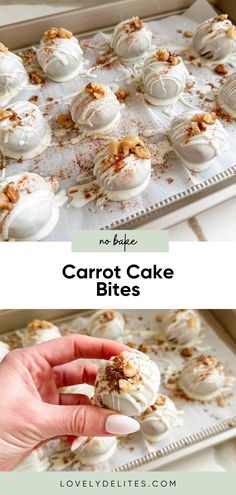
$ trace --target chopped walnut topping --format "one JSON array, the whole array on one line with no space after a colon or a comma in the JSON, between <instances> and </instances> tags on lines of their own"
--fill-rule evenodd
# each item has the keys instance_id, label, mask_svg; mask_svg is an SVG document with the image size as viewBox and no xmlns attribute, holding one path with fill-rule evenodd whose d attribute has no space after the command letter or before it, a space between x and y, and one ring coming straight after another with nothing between
<instances>
[{"instance_id":1,"label":"chopped walnut topping","mask_svg":"<svg viewBox=\"0 0 236 495\"><path fill-rule=\"evenodd\" d=\"M42 330L46 329L53 328L54 325L51 323L45 320L40 320L36 319L34 320L28 324L27 329L30 331L34 331L32 332L43 329Z\"/></svg>"},{"instance_id":2,"label":"chopped walnut topping","mask_svg":"<svg viewBox=\"0 0 236 495\"><path fill-rule=\"evenodd\" d=\"M144 22L138 17L133 17L130 22L129 25L130 26L132 30L136 31L141 30L144 26Z\"/></svg>"},{"instance_id":3,"label":"chopped walnut topping","mask_svg":"<svg viewBox=\"0 0 236 495\"><path fill-rule=\"evenodd\" d=\"M51 28L51 29L45 32L44 34L44 38L48 40L54 39L57 38L64 38L68 39L72 38L73 34L73 33L68 30L64 28Z\"/></svg>"},{"instance_id":4,"label":"chopped walnut topping","mask_svg":"<svg viewBox=\"0 0 236 495\"><path fill-rule=\"evenodd\" d=\"M220 22L220 21L222 22L228 18L228 14L221 14L219 15L215 17L214 16L214 21Z\"/></svg>"},{"instance_id":5,"label":"chopped walnut topping","mask_svg":"<svg viewBox=\"0 0 236 495\"><path fill-rule=\"evenodd\" d=\"M138 348L139 351L145 353L145 355L148 351L148 350L147 346L146 346L142 344L140 344Z\"/></svg>"},{"instance_id":6,"label":"chopped walnut topping","mask_svg":"<svg viewBox=\"0 0 236 495\"><path fill-rule=\"evenodd\" d=\"M112 321L115 317L115 315L113 311L111 310L106 310L108 311L103 311L99 316L102 321L106 322L108 321Z\"/></svg>"},{"instance_id":7,"label":"chopped walnut topping","mask_svg":"<svg viewBox=\"0 0 236 495\"><path fill-rule=\"evenodd\" d=\"M214 369L222 366L220 362L215 356L209 355L205 355L201 354L196 360L196 361L198 364L202 364L212 369Z\"/></svg>"},{"instance_id":8,"label":"chopped walnut topping","mask_svg":"<svg viewBox=\"0 0 236 495\"><path fill-rule=\"evenodd\" d=\"M19 191L17 185L13 182L9 182L11 183L8 183L4 191L5 194L10 202L14 204L18 202L20 198L20 196Z\"/></svg>"},{"instance_id":9,"label":"chopped walnut topping","mask_svg":"<svg viewBox=\"0 0 236 495\"><path fill-rule=\"evenodd\" d=\"M29 75L31 83L35 85L43 84L45 83L45 79L43 75L38 71L31 71Z\"/></svg>"},{"instance_id":10,"label":"chopped walnut topping","mask_svg":"<svg viewBox=\"0 0 236 495\"><path fill-rule=\"evenodd\" d=\"M206 131L207 129L207 125L214 125L216 121L216 114L213 112L209 113L201 114L196 114L193 118L191 123L190 134L191 135L196 135Z\"/></svg>"},{"instance_id":11,"label":"chopped walnut topping","mask_svg":"<svg viewBox=\"0 0 236 495\"><path fill-rule=\"evenodd\" d=\"M219 64L215 67L214 71L219 74L224 75L228 74L228 69L226 65L224 64Z\"/></svg>"},{"instance_id":12,"label":"chopped walnut topping","mask_svg":"<svg viewBox=\"0 0 236 495\"><path fill-rule=\"evenodd\" d=\"M13 116L14 114L14 113L10 108L6 109L0 107L0 121L4 120Z\"/></svg>"},{"instance_id":13,"label":"chopped walnut topping","mask_svg":"<svg viewBox=\"0 0 236 495\"><path fill-rule=\"evenodd\" d=\"M97 99L101 99L104 95L105 97L105 89L103 85L96 83L89 83L85 88L85 92L92 95L93 97Z\"/></svg>"},{"instance_id":14,"label":"chopped walnut topping","mask_svg":"<svg viewBox=\"0 0 236 495\"><path fill-rule=\"evenodd\" d=\"M39 98L39 96L35 95L34 95L30 97L29 100L30 102L36 104L38 102Z\"/></svg>"},{"instance_id":15,"label":"chopped walnut topping","mask_svg":"<svg viewBox=\"0 0 236 495\"><path fill-rule=\"evenodd\" d=\"M162 49L157 50L155 54L155 56L157 60L162 62L166 62L170 63L170 65L174 66L178 65L181 61L181 57L175 55L169 52L164 48L160 48Z\"/></svg>"},{"instance_id":16,"label":"chopped walnut topping","mask_svg":"<svg viewBox=\"0 0 236 495\"><path fill-rule=\"evenodd\" d=\"M183 33L186 38L191 38L193 36L193 32L191 31L184 31L184 33Z\"/></svg>"},{"instance_id":17,"label":"chopped walnut topping","mask_svg":"<svg viewBox=\"0 0 236 495\"><path fill-rule=\"evenodd\" d=\"M120 102L122 102L127 98L128 94L126 90L124 89L120 89L116 91L115 94L117 98Z\"/></svg>"},{"instance_id":18,"label":"chopped walnut topping","mask_svg":"<svg viewBox=\"0 0 236 495\"><path fill-rule=\"evenodd\" d=\"M236 35L236 28L235 26L231 26L227 31L227 37L231 39L234 39Z\"/></svg>"},{"instance_id":19,"label":"chopped walnut topping","mask_svg":"<svg viewBox=\"0 0 236 495\"><path fill-rule=\"evenodd\" d=\"M129 378L133 377L137 374L137 370L135 366L134 366L132 362L127 362L124 366L124 372L125 376L127 376Z\"/></svg>"},{"instance_id":20,"label":"chopped walnut topping","mask_svg":"<svg viewBox=\"0 0 236 495\"><path fill-rule=\"evenodd\" d=\"M0 211L7 210L7 211L11 211L13 207L12 203L10 202L8 197L7 196L4 192L0 192Z\"/></svg>"},{"instance_id":21,"label":"chopped walnut topping","mask_svg":"<svg viewBox=\"0 0 236 495\"><path fill-rule=\"evenodd\" d=\"M156 405L160 406L165 404L166 402L166 397L160 394L159 394L155 402Z\"/></svg>"},{"instance_id":22,"label":"chopped walnut topping","mask_svg":"<svg viewBox=\"0 0 236 495\"><path fill-rule=\"evenodd\" d=\"M120 156L121 160L122 159L128 156L133 153L137 158L144 159L149 159L151 155L149 151L145 146L143 142L137 137L131 136L126 136L123 140L117 141L112 141L108 146L108 150L111 156L111 157L115 157Z\"/></svg>"},{"instance_id":23,"label":"chopped walnut topping","mask_svg":"<svg viewBox=\"0 0 236 495\"><path fill-rule=\"evenodd\" d=\"M57 116L56 121L57 123L66 129L68 129L72 128L74 124L72 119L69 113L67 114L61 114Z\"/></svg>"},{"instance_id":24,"label":"chopped walnut topping","mask_svg":"<svg viewBox=\"0 0 236 495\"><path fill-rule=\"evenodd\" d=\"M185 89L189 90L192 89L193 85L194 87L194 82L187 82L185 86Z\"/></svg>"},{"instance_id":25,"label":"chopped walnut topping","mask_svg":"<svg viewBox=\"0 0 236 495\"><path fill-rule=\"evenodd\" d=\"M129 392L131 391L133 387L131 383L130 382L123 379L120 379L119 382L119 386L120 390L122 390L124 392Z\"/></svg>"},{"instance_id":26,"label":"chopped walnut topping","mask_svg":"<svg viewBox=\"0 0 236 495\"><path fill-rule=\"evenodd\" d=\"M3 53L8 51L8 49L4 44L0 42L0 54L2 52Z\"/></svg>"},{"instance_id":27,"label":"chopped walnut topping","mask_svg":"<svg viewBox=\"0 0 236 495\"><path fill-rule=\"evenodd\" d=\"M193 353L193 349L191 348L186 347L181 350L181 355L184 357L188 358L192 357Z\"/></svg>"}]
</instances>

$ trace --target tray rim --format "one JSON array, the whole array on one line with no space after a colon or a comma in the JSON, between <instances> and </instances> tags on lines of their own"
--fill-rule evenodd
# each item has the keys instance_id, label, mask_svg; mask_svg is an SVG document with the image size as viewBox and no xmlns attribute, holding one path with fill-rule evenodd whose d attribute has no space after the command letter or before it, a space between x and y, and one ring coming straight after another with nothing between
<instances>
[{"instance_id":1,"label":"tray rim","mask_svg":"<svg viewBox=\"0 0 236 495\"><path fill-rule=\"evenodd\" d=\"M193 434L189 435L158 449L154 452L150 452L134 460L117 467L110 472L124 472L142 470L158 470L163 466L172 462L175 460L186 457L186 455L195 453L204 449L210 446L216 445L228 439L236 437L236 416L221 421L217 424ZM197 309L203 318L213 329L233 352L236 354L236 338L234 339L223 325L211 312L211 310L203 309ZM89 316L97 309L75 309L74 313L70 315L56 317L52 321L57 324L63 324L72 320L78 316ZM141 309L141 311L159 311L154 308L148 309ZM140 311L136 309L131 309L131 312ZM128 311L128 309L119 309L119 311ZM13 330L4 333L7 334L14 332ZM6 310L10 313L16 310Z\"/></svg>"},{"instance_id":2,"label":"tray rim","mask_svg":"<svg viewBox=\"0 0 236 495\"><path fill-rule=\"evenodd\" d=\"M236 164L228 169L215 175L209 179L198 184L194 185L175 195L173 195L146 208L126 216L125 218L112 222L100 228L102 230L120 229L127 227L128 229L137 228L150 222L155 221L161 223L163 228L169 228L174 225L223 202L235 196L226 186L227 181L236 185ZM97 6L79 9L75 9L34 19L23 21L0 27L0 38L2 33L6 33L14 28L16 31L23 26L35 26L40 22L46 23L51 22L55 19L61 20L87 12L91 13L98 10ZM156 15L143 16L148 20L168 17L185 11L186 7L177 10L173 10ZM136 5L140 6L140 0L121 0L112 5L116 15L121 4L127 4L128 7ZM102 29L102 26L91 31L83 32L79 37L88 35ZM99 6L99 11L103 12L105 8L111 7L112 2ZM204 201L200 201L203 192L208 199L208 204L204 208ZM215 188L218 184L222 193L220 196L214 193ZM192 208L185 208L190 201ZM106 26L104 30L108 30L113 26ZM174 211L172 218L166 218ZM152 0L151 9L152 10L155 2ZM187 2L183 0L181 5ZM159 228L158 224L155 228Z\"/></svg>"}]
</instances>

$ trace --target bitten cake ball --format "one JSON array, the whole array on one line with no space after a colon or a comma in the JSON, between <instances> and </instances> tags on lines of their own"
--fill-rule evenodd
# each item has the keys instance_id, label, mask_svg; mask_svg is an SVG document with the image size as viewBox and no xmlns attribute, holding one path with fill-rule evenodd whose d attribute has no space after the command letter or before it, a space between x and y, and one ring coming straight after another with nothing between
<instances>
[{"instance_id":1,"label":"bitten cake ball","mask_svg":"<svg viewBox=\"0 0 236 495\"><path fill-rule=\"evenodd\" d=\"M50 184L37 174L31 173L25 173L11 176L1 183L0 188L0 232L2 240L31 241L37 241L43 239L52 231L58 220L59 216L59 209L56 203L55 196L51 188Z\"/></svg>"},{"instance_id":2,"label":"bitten cake ball","mask_svg":"<svg viewBox=\"0 0 236 495\"><path fill-rule=\"evenodd\" d=\"M200 172L204 170L210 165L212 160L221 154L226 138L226 133L222 125L214 112L210 113L196 113L192 111L190 112L183 113L174 118L171 124L169 135L170 141L173 148L176 153L187 168L194 172Z\"/></svg>"},{"instance_id":3,"label":"bitten cake ball","mask_svg":"<svg viewBox=\"0 0 236 495\"><path fill-rule=\"evenodd\" d=\"M10 349L9 345L2 341L0 341L0 364L1 362L8 353L9 353Z\"/></svg>"},{"instance_id":4,"label":"bitten cake ball","mask_svg":"<svg viewBox=\"0 0 236 495\"><path fill-rule=\"evenodd\" d=\"M160 329L164 339L171 343L181 347L184 346L190 346L196 344L201 332L201 321L199 316L195 311L190 309L191 310L171 310L164 314L163 318L160 324Z\"/></svg>"},{"instance_id":5,"label":"bitten cake ball","mask_svg":"<svg viewBox=\"0 0 236 495\"><path fill-rule=\"evenodd\" d=\"M149 150L139 138L134 136L127 136L118 141L112 141L104 148L98 154L95 160L94 173L100 186L106 194L108 198L114 201L126 200L136 196L142 193L148 185L151 175L151 156Z\"/></svg>"},{"instance_id":6,"label":"bitten cake ball","mask_svg":"<svg viewBox=\"0 0 236 495\"><path fill-rule=\"evenodd\" d=\"M146 440L154 443L163 439L173 428L177 427L182 426L183 422L183 411L177 410L176 406L172 400L166 396L158 393L155 403L147 408L141 415L139 419L141 432Z\"/></svg>"},{"instance_id":7,"label":"bitten cake ball","mask_svg":"<svg viewBox=\"0 0 236 495\"><path fill-rule=\"evenodd\" d=\"M234 378L230 376L226 376L223 364L213 355L201 355L188 361L180 373L178 384L180 389L185 393L188 398L201 401L209 401L214 399L221 395L230 391L234 382Z\"/></svg>"},{"instance_id":8,"label":"bitten cake ball","mask_svg":"<svg viewBox=\"0 0 236 495\"><path fill-rule=\"evenodd\" d=\"M80 437L74 441L72 446L72 450L76 452L76 456L80 462L84 465L95 465L103 462L108 460L112 456L116 450L117 445L117 441L116 437Z\"/></svg>"},{"instance_id":9,"label":"bitten cake ball","mask_svg":"<svg viewBox=\"0 0 236 495\"><path fill-rule=\"evenodd\" d=\"M109 361L102 364L99 368L95 385L95 400L98 405L114 410L126 415L131 416L140 415L148 407L154 403L159 389L160 381L160 373L156 364L145 355L137 353L124 351Z\"/></svg>"},{"instance_id":10,"label":"bitten cake ball","mask_svg":"<svg viewBox=\"0 0 236 495\"><path fill-rule=\"evenodd\" d=\"M51 141L51 130L38 107L29 101L21 101L12 104L11 107L4 109L0 107L0 150L4 156L18 159L20 158L29 159L39 155L48 147Z\"/></svg>"},{"instance_id":11,"label":"bitten cake ball","mask_svg":"<svg viewBox=\"0 0 236 495\"><path fill-rule=\"evenodd\" d=\"M144 65L142 75L145 94L145 99L152 104L158 106L173 104L180 96L184 90L187 81L189 77L189 74L180 56L176 56L164 48L162 48L157 50L154 54L147 59Z\"/></svg>"},{"instance_id":12,"label":"bitten cake ball","mask_svg":"<svg viewBox=\"0 0 236 495\"><path fill-rule=\"evenodd\" d=\"M87 328L88 334L94 337L101 338L110 339L118 341L122 340L125 333L125 322L123 316L119 312L112 310L100 310L93 314L90 318L88 322Z\"/></svg>"},{"instance_id":13,"label":"bitten cake ball","mask_svg":"<svg viewBox=\"0 0 236 495\"><path fill-rule=\"evenodd\" d=\"M231 75L232 76L227 77L219 92L217 96L217 101L221 109L228 114L234 119L236 119L236 72Z\"/></svg>"},{"instance_id":14,"label":"bitten cake ball","mask_svg":"<svg viewBox=\"0 0 236 495\"><path fill-rule=\"evenodd\" d=\"M214 61L225 60L230 54L236 50L236 29L228 18L228 14L223 14L207 20L198 27L193 38L193 46L196 52L202 57L208 60Z\"/></svg>"},{"instance_id":15,"label":"bitten cake ball","mask_svg":"<svg viewBox=\"0 0 236 495\"><path fill-rule=\"evenodd\" d=\"M113 33L111 42L111 46L118 57L123 60L129 62L135 62L140 59L151 49L152 43L152 33L148 25L141 20L137 17L134 17L131 19L123 21L116 26Z\"/></svg>"},{"instance_id":16,"label":"bitten cake ball","mask_svg":"<svg viewBox=\"0 0 236 495\"><path fill-rule=\"evenodd\" d=\"M38 62L45 74L51 79L57 82L64 82L72 79L78 75L83 70L83 53L78 41L71 32L63 28L53 28L43 34L44 36L40 43L37 53Z\"/></svg>"},{"instance_id":17,"label":"bitten cake ball","mask_svg":"<svg viewBox=\"0 0 236 495\"><path fill-rule=\"evenodd\" d=\"M9 51L7 47L0 42L0 105L3 106L7 105L10 101L13 98L24 88L28 81L28 77L27 73L25 69L21 58L10 51Z\"/></svg>"},{"instance_id":18,"label":"bitten cake ball","mask_svg":"<svg viewBox=\"0 0 236 495\"><path fill-rule=\"evenodd\" d=\"M26 346L38 344L52 340L56 338L61 337L61 334L59 328L53 324L45 320L38 320L36 319L29 323L25 330L23 341L24 341L24 346Z\"/></svg>"},{"instance_id":19,"label":"bitten cake ball","mask_svg":"<svg viewBox=\"0 0 236 495\"><path fill-rule=\"evenodd\" d=\"M72 119L80 130L84 132L88 135L92 135L98 133L106 134L114 130L118 125L120 121L120 104L114 92L107 86L97 83L89 83L84 89L73 98L71 105L71 113Z\"/></svg>"}]
</instances>

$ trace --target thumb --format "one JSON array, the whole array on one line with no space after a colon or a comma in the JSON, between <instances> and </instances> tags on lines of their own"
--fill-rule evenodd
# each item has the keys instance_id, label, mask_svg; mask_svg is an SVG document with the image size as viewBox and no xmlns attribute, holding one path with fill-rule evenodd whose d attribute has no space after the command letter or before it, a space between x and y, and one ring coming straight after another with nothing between
<instances>
[{"instance_id":1,"label":"thumb","mask_svg":"<svg viewBox=\"0 0 236 495\"><path fill-rule=\"evenodd\" d=\"M132 418L124 415L117 414L112 411L92 405L68 406L45 404L43 408L43 413L41 417L41 431L43 431L47 439L57 436L103 436L111 434L118 435L133 433L139 430L140 426L138 422Z\"/></svg>"}]
</instances>

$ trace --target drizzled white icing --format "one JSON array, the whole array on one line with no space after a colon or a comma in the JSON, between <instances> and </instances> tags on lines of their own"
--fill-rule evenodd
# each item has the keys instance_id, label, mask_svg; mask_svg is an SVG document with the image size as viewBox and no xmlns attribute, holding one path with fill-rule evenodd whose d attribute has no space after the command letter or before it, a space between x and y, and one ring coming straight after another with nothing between
<instances>
[{"instance_id":1,"label":"drizzled white icing","mask_svg":"<svg viewBox=\"0 0 236 495\"><path fill-rule=\"evenodd\" d=\"M193 40L193 46L197 53L201 56L207 59L218 61L222 61L226 59L236 48L236 43L235 38L231 38L227 36L227 32L232 26L231 20L226 19L220 21L215 18L211 18L202 23L197 29L194 35Z\"/></svg>"},{"instance_id":2,"label":"drizzled white icing","mask_svg":"<svg viewBox=\"0 0 236 495\"><path fill-rule=\"evenodd\" d=\"M107 86L102 86L106 94L99 99L97 99L84 90L74 97L71 104L71 115L73 120L79 128L81 130L87 134L90 135L98 133L109 133L117 127L120 121L120 104L113 91Z\"/></svg>"},{"instance_id":3,"label":"drizzled white icing","mask_svg":"<svg viewBox=\"0 0 236 495\"><path fill-rule=\"evenodd\" d=\"M188 138L188 131L191 125L192 118L198 113L198 114L203 112L189 111L190 112L185 112L174 118L171 124L169 135L170 141L176 153L187 168L195 172L199 172L205 169L209 166L211 161L221 153L225 143L226 137L226 133L222 125L218 119L216 119L215 123L211 125L207 125L207 129L203 132L189 136Z\"/></svg>"},{"instance_id":4,"label":"drizzled white icing","mask_svg":"<svg viewBox=\"0 0 236 495\"><path fill-rule=\"evenodd\" d=\"M0 106L4 106L8 104L24 87L28 81L28 76L26 71L24 68L22 60L20 57L9 51L0 52Z\"/></svg>"},{"instance_id":5,"label":"drizzled white icing","mask_svg":"<svg viewBox=\"0 0 236 495\"><path fill-rule=\"evenodd\" d=\"M83 53L78 41L75 37L67 38L60 38L58 37L51 40L43 38L37 51L37 55L38 61L43 70L49 78L57 82L64 82L70 80L78 75L82 71L83 65Z\"/></svg>"},{"instance_id":6,"label":"drizzled white icing","mask_svg":"<svg viewBox=\"0 0 236 495\"><path fill-rule=\"evenodd\" d=\"M112 310L100 310L93 314L90 318L88 322L87 327L88 334L94 337L111 339L119 341L125 334L125 322L123 316L119 312Z\"/></svg>"},{"instance_id":7,"label":"drizzled white icing","mask_svg":"<svg viewBox=\"0 0 236 495\"><path fill-rule=\"evenodd\" d=\"M198 315L194 310L189 309L187 310L170 310L164 315L160 325L162 336L168 341L181 347L186 345L190 346L196 344L200 336L201 330L201 321Z\"/></svg>"},{"instance_id":8,"label":"drizzled white icing","mask_svg":"<svg viewBox=\"0 0 236 495\"><path fill-rule=\"evenodd\" d=\"M8 183L14 182L18 189L20 194L20 198L13 206L12 211L4 210L0 211L0 228L2 241L12 239L20 241L37 241L42 239L48 235L57 223L59 216L59 209L56 202L55 196L50 187L50 184L37 174L29 173L11 176L1 183L3 191Z\"/></svg>"},{"instance_id":9,"label":"drizzled white icing","mask_svg":"<svg viewBox=\"0 0 236 495\"><path fill-rule=\"evenodd\" d=\"M0 364L1 362L8 353L10 350L10 349L9 345L2 341L0 341Z\"/></svg>"},{"instance_id":10,"label":"drizzled white icing","mask_svg":"<svg viewBox=\"0 0 236 495\"><path fill-rule=\"evenodd\" d=\"M236 119L236 73L233 73L231 76L227 77L217 96L217 100L219 104L223 111L230 115L235 119Z\"/></svg>"},{"instance_id":11,"label":"drizzled white icing","mask_svg":"<svg viewBox=\"0 0 236 495\"><path fill-rule=\"evenodd\" d=\"M145 94L145 99L149 101L151 104L159 106L173 104L184 90L189 74L182 60L176 65L172 65L167 61L161 61L157 60L156 56L154 54L146 60L143 69L143 82Z\"/></svg>"},{"instance_id":12,"label":"drizzled white icing","mask_svg":"<svg viewBox=\"0 0 236 495\"><path fill-rule=\"evenodd\" d=\"M198 357L192 359L186 363L180 374L178 382L179 388L185 393L187 397L194 400L207 401L213 400L217 397L230 391L235 379L231 376L226 376L223 365L215 358L213 357L216 361L216 366L212 365L210 360L209 364L203 360L201 355L201 359Z\"/></svg>"},{"instance_id":13,"label":"drizzled white icing","mask_svg":"<svg viewBox=\"0 0 236 495\"><path fill-rule=\"evenodd\" d=\"M102 404L106 407L127 415L132 416L140 415L148 407L154 403L159 389L160 381L160 373L156 364L148 357L139 353L127 353L127 357L124 363L131 363L138 371L137 375L132 377L132 389L126 392L121 390L111 389L106 377L106 367L108 363L112 365L112 360L104 363L100 366L98 371L95 386L95 399L100 406Z\"/></svg>"},{"instance_id":14,"label":"drizzled white icing","mask_svg":"<svg viewBox=\"0 0 236 495\"><path fill-rule=\"evenodd\" d=\"M80 437L74 441L72 445L72 450L76 452L76 456L79 461L84 465L94 465L103 462L111 457L114 453L116 449L117 445L117 441L116 437Z\"/></svg>"},{"instance_id":15,"label":"drizzled white icing","mask_svg":"<svg viewBox=\"0 0 236 495\"><path fill-rule=\"evenodd\" d=\"M149 412L145 413L139 418L141 433L143 434L144 438L151 442L155 442L159 441L167 435L173 428L182 426L183 422L183 411L177 410L177 409L174 403L169 397L159 394L156 401L157 405L156 408ZM164 398L163 403L159 403L158 399L159 397Z\"/></svg>"},{"instance_id":16,"label":"drizzled white icing","mask_svg":"<svg viewBox=\"0 0 236 495\"><path fill-rule=\"evenodd\" d=\"M129 199L142 193L147 186L149 182L151 174L151 159L141 159L132 153L123 159L123 166L117 171L115 165L103 167L103 159L109 159L109 151L106 146L96 157L94 169L93 171L99 185L109 198L115 201Z\"/></svg>"},{"instance_id":17,"label":"drizzled white icing","mask_svg":"<svg viewBox=\"0 0 236 495\"><path fill-rule=\"evenodd\" d=\"M131 33L127 32L130 29L127 27L132 20L130 19L121 22L115 27L112 38L111 42L111 46L119 57L125 61L135 62L142 57L151 49L152 41L152 33L149 27L145 23L140 30L136 30Z\"/></svg>"},{"instance_id":18,"label":"drizzled white icing","mask_svg":"<svg viewBox=\"0 0 236 495\"><path fill-rule=\"evenodd\" d=\"M11 105L10 110L16 114L16 118L11 120L11 116L0 121L0 150L4 156L12 157L17 159L21 157L27 159L35 157L43 152L51 142L51 130L38 107L29 101L20 101Z\"/></svg>"}]
</instances>

